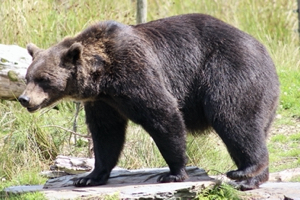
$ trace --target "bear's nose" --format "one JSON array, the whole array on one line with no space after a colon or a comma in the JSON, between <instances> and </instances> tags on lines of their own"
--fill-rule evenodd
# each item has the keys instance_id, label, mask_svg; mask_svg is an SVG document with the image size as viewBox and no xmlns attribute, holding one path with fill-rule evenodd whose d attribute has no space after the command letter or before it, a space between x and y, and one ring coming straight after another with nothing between
<instances>
[{"instance_id":1,"label":"bear's nose","mask_svg":"<svg viewBox=\"0 0 300 200\"><path fill-rule=\"evenodd\" d=\"M21 104L22 106L27 107L28 107L30 99L28 96L22 95L20 96L19 96L18 100Z\"/></svg>"}]
</instances>

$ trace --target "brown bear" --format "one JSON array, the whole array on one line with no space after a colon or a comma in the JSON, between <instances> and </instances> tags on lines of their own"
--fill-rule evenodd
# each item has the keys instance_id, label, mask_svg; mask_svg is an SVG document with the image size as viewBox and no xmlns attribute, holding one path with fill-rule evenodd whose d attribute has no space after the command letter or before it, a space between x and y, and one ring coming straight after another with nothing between
<instances>
[{"instance_id":1,"label":"brown bear","mask_svg":"<svg viewBox=\"0 0 300 200\"><path fill-rule=\"evenodd\" d=\"M258 188L260 184L268 180L268 151L266 145L267 133L274 118L279 97L279 82L274 65L265 47L251 36L219 20L205 14L187 14L162 19L138 25L125 25L112 21L101 22L91 26L74 37L68 37L44 51L31 43L26 47L33 59L26 76L27 86L24 92L19 98L20 103L31 113L64 98L68 98L83 102L86 114L86 122L92 134L95 158L95 168L89 175L74 182L75 186L92 186L105 184L117 162L124 143L127 123L131 120L144 128L154 140L171 171L159 177L157 182L174 182L183 181L188 178L185 168L187 160L185 152L186 148L186 132L201 133L211 126L224 142L230 155L237 166L237 170L227 172L227 176L231 179L243 190Z\"/></svg>"}]
</instances>

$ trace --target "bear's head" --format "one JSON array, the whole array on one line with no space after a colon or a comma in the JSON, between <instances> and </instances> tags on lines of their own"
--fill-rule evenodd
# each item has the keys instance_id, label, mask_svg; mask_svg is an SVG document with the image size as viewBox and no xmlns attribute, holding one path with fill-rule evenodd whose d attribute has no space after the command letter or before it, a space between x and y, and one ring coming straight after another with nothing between
<instances>
[{"instance_id":1,"label":"bear's head","mask_svg":"<svg viewBox=\"0 0 300 200\"><path fill-rule=\"evenodd\" d=\"M82 65L82 59L81 59L83 48L82 44L77 42L71 43L64 42L66 43L60 43L45 50L39 48L33 44L27 45L27 49L32 58L32 62L27 71L26 78L26 87L24 91L18 99L21 104L26 107L29 112L33 112L37 110L48 106L66 97L74 98L73 97L74 90L78 83L75 81L78 67Z\"/></svg>"},{"instance_id":2,"label":"bear's head","mask_svg":"<svg viewBox=\"0 0 300 200\"><path fill-rule=\"evenodd\" d=\"M142 49L135 50L138 44L137 39L130 27L113 21L106 21L92 25L74 37L66 37L60 42L47 49L41 49L33 44L27 45L27 49L32 58L32 64L27 68L26 80L27 84L24 91L18 100L30 112L46 107L64 98L68 98L78 101L93 101L102 97L106 98L107 95L114 95L117 86L121 84L121 79L127 80L124 66L130 63L129 58L133 55L141 55ZM137 73L134 68L133 73Z\"/></svg>"}]
</instances>

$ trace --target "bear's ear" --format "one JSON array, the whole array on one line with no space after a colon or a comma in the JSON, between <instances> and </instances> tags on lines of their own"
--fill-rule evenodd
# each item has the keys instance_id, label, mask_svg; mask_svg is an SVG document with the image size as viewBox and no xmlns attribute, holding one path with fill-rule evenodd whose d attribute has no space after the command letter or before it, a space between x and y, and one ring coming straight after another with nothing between
<instances>
[{"instance_id":1,"label":"bear's ear","mask_svg":"<svg viewBox=\"0 0 300 200\"><path fill-rule=\"evenodd\" d=\"M62 58L63 58L65 62L70 62L74 64L76 63L76 61L80 59L82 55L83 48L82 44L75 42L77 43L72 44L69 48L64 54Z\"/></svg>"},{"instance_id":2,"label":"bear's ear","mask_svg":"<svg viewBox=\"0 0 300 200\"><path fill-rule=\"evenodd\" d=\"M26 47L29 54L33 57L34 57L34 55L38 52L42 50L35 45L36 44L30 43L26 46Z\"/></svg>"}]
</instances>

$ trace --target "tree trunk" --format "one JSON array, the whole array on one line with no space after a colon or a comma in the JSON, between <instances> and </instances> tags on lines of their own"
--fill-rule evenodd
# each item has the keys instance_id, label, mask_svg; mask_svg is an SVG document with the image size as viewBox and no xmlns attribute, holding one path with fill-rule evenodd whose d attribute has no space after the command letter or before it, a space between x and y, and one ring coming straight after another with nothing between
<instances>
[{"instance_id":1,"label":"tree trunk","mask_svg":"<svg viewBox=\"0 0 300 200\"><path fill-rule=\"evenodd\" d=\"M147 21L147 0L137 0L137 20L136 18L137 24L148 22Z\"/></svg>"}]
</instances>

